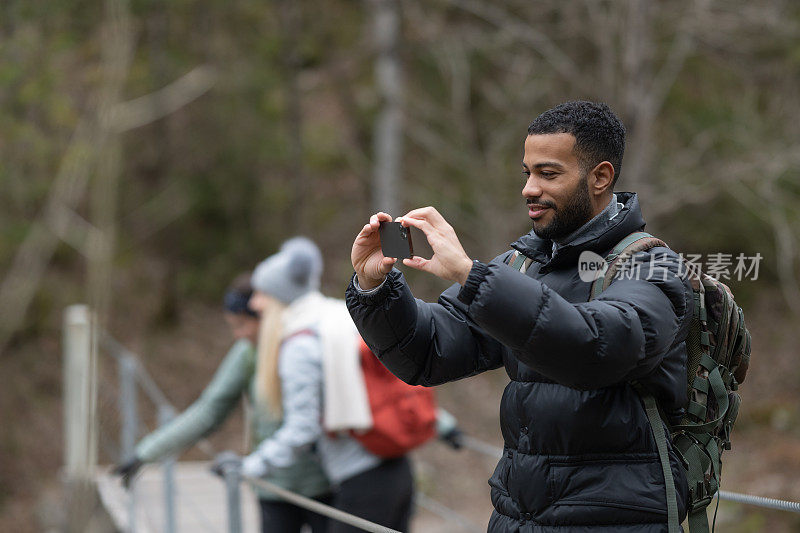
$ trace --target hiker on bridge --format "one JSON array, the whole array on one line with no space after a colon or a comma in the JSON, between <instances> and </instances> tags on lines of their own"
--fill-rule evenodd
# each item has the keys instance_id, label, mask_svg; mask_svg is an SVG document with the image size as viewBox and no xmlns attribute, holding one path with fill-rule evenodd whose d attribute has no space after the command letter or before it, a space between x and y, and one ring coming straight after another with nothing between
<instances>
[{"instance_id":1,"label":"hiker on bridge","mask_svg":"<svg viewBox=\"0 0 800 533\"><path fill-rule=\"evenodd\" d=\"M265 479L280 487L405 532L412 512L413 482L410 464L404 453L434 434L454 448L460 448L461 434L452 415L441 409L428 408L432 427L428 436L400 435L402 442L389 448L386 457L386 434L373 435L375 423L364 380L364 367L381 370L396 384L407 386L389 374L363 345L343 301L324 297L319 291L322 261L318 248L309 240L300 238L287 241L278 253L265 260L252 275L239 276L225 294L225 318L237 340L200 398L181 415L141 440L134 455L115 469L127 485L144 463L155 462L186 449L216 429L233 410L244 393L248 401L252 455L243 461L244 474ZM307 523L313 531L352 531L342 523L329 523L326 517L284 501L265 489L257 489L261 510L263 532L296 533ZM373 454L352 434L357 429L360 437L379 439Z\"/></svg>"},{"instance_id":2,"label":"hiker on bridge","mask_svg":"<svg viewBox=\"0 0 800 533\"><path fill-rule=\"evenodd\" d=\"M251 446L255 447L278 430L280 423L269 410L260 409L254 400L256 387L256 351L259 329L259 316L248 304L253 291L250 285L251 272L238 276L227 290L224 299L224 315L236 341L220 365L214 376L201 395L191 406L169 423L146 436L138 443L134 457L123 462L115 471L127 486L143 464L156 462L187 449L218 428L235 408L243 396L247 398L250 430ZM267 479L278 486L325 503L331 503L331 491L327 476L323 472L316 455L310 449L296 453L292 465L270 473ZM304 524L309 525L313 533L326 532L327 518L279 499L269 491L257 489L262 515L263 532L299 533Z\"/></svg>"},{"instance_id":3,"label":"hiker on bridge","mask_svg":"<svg viewBox=\"0 0 800 533\"><path fill-rule=\"evenodd\" d=\"M636 193L613 192L620 173L625 141L625 128L607 105L587 102L567 102L543 113L531 123L524 144L522 195L534 229L512 244L513 248L487 263L470 258L453 229L434 207L416 209L395 220L423 231L433 250L433 257L404 259L403 264L455 283L434 304L416 300L402 274L392 267L397 260L382 256L378 224L393 220L387 213L374 214L353 242L352 261L355 272L346 294L348 307L366 343L387 367L408 383L433 386L504 366L511 380L500 404L500 423L505 444L504 454L489 482L495 510L488 525L491 532L591 531L666 532L668 510L674 501L681 520L687 515L687 475L672 444L663 462L673 478L676 491L665 490L665 477L651 426L633 381L651 391L671 423L681 419L687 405L687 338L693 311L692 288L678 254L662 246L637 254L638 275L617 278L599 296L589 301L592 282L581 274L579 257L590 253L602 260L625 238L645 226Z\"/></svg>"},{"instance_id":4,"label":"hiker on bridge","mask_svg":"<svg viewBox=\"0 0 800 533\"><path fill-rule=\"evenodd\" d=\"M261 315L260 335L257 352L255 397L260 410L271 415L277 427L243 462L242 473L250 477L269 477L296 464L297 458L316 448L322 465L334 488L333 504L338 509L401 531L407 531L413 508L413 480L411 464L401 444L388 458L369 450L360 435L369 435L379 416L373 412L368 387L361 340L343 301L325 297L319 291L323 262L319 248L308 239L296 238L285 242L280 251L257 266L252 277L254 293L249 305ZM439 434L455 445L457 433L451 417L439 416L439 422L450 421L449 427L440 426ZM437 422L435 408L429 408L428 434L408 444L416 446L434 434ZM340 533L360 530L331 519L327 531ZM395 383L408 387L386 371L368 351L369 358ZM276 526L272 531L284 531Z\"/></svg>"}]
</instances>

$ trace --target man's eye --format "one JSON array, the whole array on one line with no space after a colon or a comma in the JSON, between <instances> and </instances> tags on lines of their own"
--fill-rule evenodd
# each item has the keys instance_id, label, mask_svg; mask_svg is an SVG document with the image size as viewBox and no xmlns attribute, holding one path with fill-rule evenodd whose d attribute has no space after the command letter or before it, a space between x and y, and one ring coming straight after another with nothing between
<instances>
[{"instance_id":1,"label":"man's eye","mask_svg":"<svg viewBox=\"0 0 800 533\"><path fill-rule=\"evenodd\" d=\"M532 173L528 170L522 170L522 174L528 176L532 175L530 174Z\"/></svg>"},{"instance_id":2,"label":"man's eye","mask_svg":"<svg viewBox=\"0 0 800 533\"><path fill-rule=\"evenodd\" d=\"M540 173L543 177L547 178L551 178L555 176L556 174L555 172L545 171L541 171Z\"/></svg>"}]
</instances>

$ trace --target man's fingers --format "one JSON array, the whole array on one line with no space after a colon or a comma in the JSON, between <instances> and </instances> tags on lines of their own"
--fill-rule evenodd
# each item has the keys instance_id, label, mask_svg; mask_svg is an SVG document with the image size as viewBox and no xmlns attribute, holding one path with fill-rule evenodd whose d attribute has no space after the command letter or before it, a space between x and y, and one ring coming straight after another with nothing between
<instances>
[{"instance_id":1,"label":"man's fingers","mask_svg":"<svg viewBox=\"0 0 800 533\"><path fill-rule=\"evenodd\" d=\"M399 218L402 225L407 227L410 226L414 227L420 230L427 236L434 228L432 224L425 219L415 218L410 218L406 216Z\"/></svg>"},{"instance_id":2,"label":"man's fingers","mask_svg":"<svg viewBox=\"0 0 800 533\"><path fill-rule=\"evenodd\" d=\"M434 207L430 206L414 209L408 212L404 217L425 218L431 217L435 214L438 214L438 212Z\"/></svg>"},{"instance_id":3,"label":"man's fingers","mask_svg":"<svg viewBox=\"0 0 800 533\"><path fill-rule=\"evenodd\" d=\"M370 235L373 231L371 224L366 224L362 229L359 234L359 236L366 236Z\"/></svg>"},{"instance_id":4,"label":"man's fingers","mask_svg":"<svg viewBox=\"0 0 800 533\"><path fill-rule=\"evenodd\" d=\"M378 212L370 217L370 224L374 229L380 226L380 222L388 222L392 221L392 217L388 214L384 212Z\"/></svg>"},{"instance_id":5,"label":"man's fingers","mask_svg":"<svg viewBox=\"0 0 800 533\"><path fill-rule=\"evenodd\" d=\"M419 256L413 256L415 257L403 259L403 264L409 267L427 272L430 272L429 268L430 260L423 258Z\"/></svg>"},{"instance_id":6,"label":"man's fingers","mask_svg":"<svg viewBox=\"0 0 800 533\"><path fill-rule=\"evenodd\" d=\"M429 206L421 208L415 209L409 212L401 218L409 218L426 220L434 224L445 221L442 215L432 206Z\"/></svg>"}]
</instances>

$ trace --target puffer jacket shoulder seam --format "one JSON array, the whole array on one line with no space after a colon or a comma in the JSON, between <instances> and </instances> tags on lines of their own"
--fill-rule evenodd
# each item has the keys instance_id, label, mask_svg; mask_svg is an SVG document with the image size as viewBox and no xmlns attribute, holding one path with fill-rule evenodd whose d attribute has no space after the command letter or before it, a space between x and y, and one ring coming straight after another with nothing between
<instances>
[{"instance_id":1,"label":"puffer jacket shoulder seam","mask_svg":"<svg viewBox=\"0 0 800 533\"><path fill-rule=\"evenodd\" d=\"M651 249L639 252L637 253L656 258L660 256L672 260L679 270L675 272L670 271L675 277L678 282L684 287L687 282L686 273L680 271L680 267L681 257L672 249L659 246ZM647 279L643 280L654 285L665 295L672 306L673 310L678 317L685 318L686 314L692 310L692 306L690 301L691 297L686 297L691 293L682 289L682 305L680 309L676 307L676 303L664 289L665 281L658 283L654 283L654 280ZM621 279L616 276L611 281L610 286Z\"/></svg>"}]
</instances>

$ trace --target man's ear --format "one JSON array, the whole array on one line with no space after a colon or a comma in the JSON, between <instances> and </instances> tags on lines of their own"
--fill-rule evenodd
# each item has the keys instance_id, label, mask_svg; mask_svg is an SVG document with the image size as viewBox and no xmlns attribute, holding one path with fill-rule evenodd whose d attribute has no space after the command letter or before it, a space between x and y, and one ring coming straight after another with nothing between
<instances>
[{"instance_id":1,"label":"man's ear","mask_svg":"<svg viewBox=\"0 0 800 533\"><path fill-rule=\"evenodd\" d=\"M599 196L611 191L611 188L614 180L615 172L613 165L607 161L603 161L596 166L590 173L589 188L591 194Z\"/></svg>"}]
</instances>

